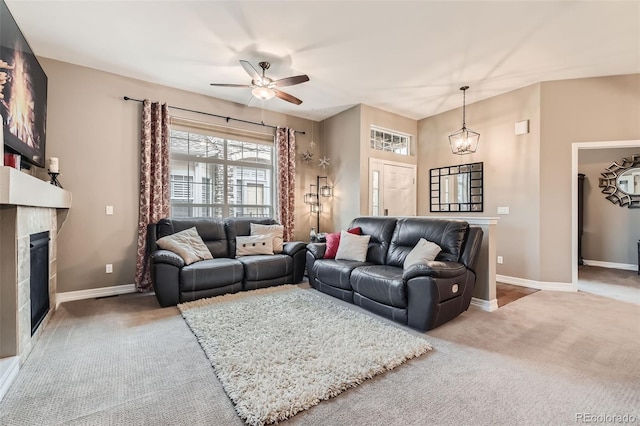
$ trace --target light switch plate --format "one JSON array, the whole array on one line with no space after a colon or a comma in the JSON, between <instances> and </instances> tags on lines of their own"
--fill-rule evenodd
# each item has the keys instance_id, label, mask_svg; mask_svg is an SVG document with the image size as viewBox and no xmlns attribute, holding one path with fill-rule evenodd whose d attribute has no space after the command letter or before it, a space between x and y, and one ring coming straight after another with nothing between
<instances>
[{"instance_id":1,"label":"light switch plate","mask_svg":"<svg viewBox=\"0 0 640 426\"><path fill-rule=\"evenodd\" d=\"M497 256L497 263L499 264L503 264L503 256Z\"/></svg>"},{"instance_id":2,"label":"light switch plate","mask_svg":"<svg viewBox=\"0 0 640 426\"><path fill-rule=\"evenodd\" d=\"M105 271L108 275L109 274L113 272L113 265L111 264L106 264Z\"/></svg>"},{"instance_id":3,"label":"light switch plate","mask_svg":"<svg viewBox=\"0 0 640 426\"><path fill-rule=\"evenodd\" d=\"M113 206L108 206L110 205L106 206L106 215L113 215L114 213Z\"/></svg>"},{"instance_id":4,"label":"light switch plate","mask_svg":"<svg viewBox=\"0 0 640 426\"><path fill-rule=\"evenodd\" d=\"M529 133L529 120L524 120L515 123L515 135L521 135Z\"/></svg>"},{"instance_id":5,"label":"light switch plate","mask_svg":"<svg viewBox=\"0 0 640 426\"><path fill-rule=\"evenodd\" d=\"M510 212L509 207L498 207L497 210L497 214L502 215L506 215L510 214Z\"/></svg>"}]
</instances>

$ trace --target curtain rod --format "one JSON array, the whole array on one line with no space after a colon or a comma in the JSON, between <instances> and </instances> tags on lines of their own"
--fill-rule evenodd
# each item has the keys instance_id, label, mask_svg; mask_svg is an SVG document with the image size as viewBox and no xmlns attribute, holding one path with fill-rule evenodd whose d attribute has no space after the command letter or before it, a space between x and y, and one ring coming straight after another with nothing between
<instances>
[{"instance_id":1,"label":"curtain rod","mask_svg":"<svg viewBox=\"0 0 640 426\"><path fill-rule=\"evenodd\" d=\"M262 122L257 122L240 119L235 118L211 113L205 112L179 107L168 105L168 107L174 109L189 112L201 114L205 115L225 119L227 123L231 120L245 123L250 124L257 125L274 129L277 129L277 126L269 125ZM134 101L142 103L143 100L136 99L125 96L122 98L126 101ZM293 130L297 133L302 134L306 134L306 131Z\"/></svg>"}]
</instances>

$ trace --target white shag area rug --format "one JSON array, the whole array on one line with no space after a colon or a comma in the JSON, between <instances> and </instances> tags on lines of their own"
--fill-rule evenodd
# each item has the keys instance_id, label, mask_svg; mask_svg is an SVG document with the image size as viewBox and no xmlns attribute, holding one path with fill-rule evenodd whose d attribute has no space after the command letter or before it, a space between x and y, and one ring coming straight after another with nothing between
<instances>
[{"instance_id":1,"label":"white shag area rug","mask_svg":"<svg viewBox=\"0 0 640 426\"><path fill-rule=\"evenodd\" d=\"M263 425L285 420L374 376L397 367L406 361L430 351L430 345L424 340L374 318L333 302L309 290L304 290L292 285L286 285L205 299L178 305L183 316L200 343L240 417L251 425Z\"/></svg>"}]
</instances>

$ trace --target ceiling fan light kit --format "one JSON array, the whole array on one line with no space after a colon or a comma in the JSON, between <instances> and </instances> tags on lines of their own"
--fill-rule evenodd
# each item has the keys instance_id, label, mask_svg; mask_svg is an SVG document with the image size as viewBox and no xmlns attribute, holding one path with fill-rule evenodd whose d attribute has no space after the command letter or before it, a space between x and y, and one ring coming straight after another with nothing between
<instances>
[{"instance_id":1,"label":"ceiling fan light kit","mask_svg":"<svg viewBox=\"0 0 640 426\"><path fill-rule=\"evenodd\" d=\"M271 89L267 87L256 87L252 89L252 95L259 99L264 100L268 100L274 97L275 96L275 92Z\"/></svg>"},{"instance_id":2,"label":"ceiling fan light kit","mask_svg":"<svg viewBox=\"0 0 640 426\"><path fill-rule=\"evenodd\" d=\"M463 119L462 128L449 136L449 140L451 148L453 154L460 155L464 155L474 153L476 152L479 140L480 134L467 128L465 121L466 115L465 98L466 91L470 86L464 86L459 89L463 91Z\"/></svg>"},{"instance_id":3,"label":"ceiling fan light kit","mask_svg":"<svg viewBox=\"0 0 640 426\"><path fill-rule=\"evenodd\" d=\"M296 85L310 80L307 75L301 75L284 78L278 80L274 80L266 76L265 73L270 67L270 62L259 62L259 65L262 70L262 76L248 61L240 60L242 66L252 79L250 85L233 84L215 83L211 83L212 86L225 87L233 87L252 88L252 95L261 100L268 100L276 96L281 99L294 104L299 105L303 102L294 96L282 91L276 88Z\"/></svg>"}]
</instances>

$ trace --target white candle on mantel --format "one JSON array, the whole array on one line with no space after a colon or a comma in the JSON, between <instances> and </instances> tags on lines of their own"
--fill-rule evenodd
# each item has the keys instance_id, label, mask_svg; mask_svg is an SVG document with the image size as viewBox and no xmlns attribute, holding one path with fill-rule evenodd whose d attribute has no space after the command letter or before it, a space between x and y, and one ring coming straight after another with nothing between
<instances>
[{"instance_id":1,"label":"white candle on mantel","mask_svg":"<svg viewBox=\"0 0 640 426\"><path fill-rule=\"evenodd\" d=\"M54 173L59 173L59 162L57 157L51 157L49 161L49 172Z\"/></svg>"}]
</instances>

